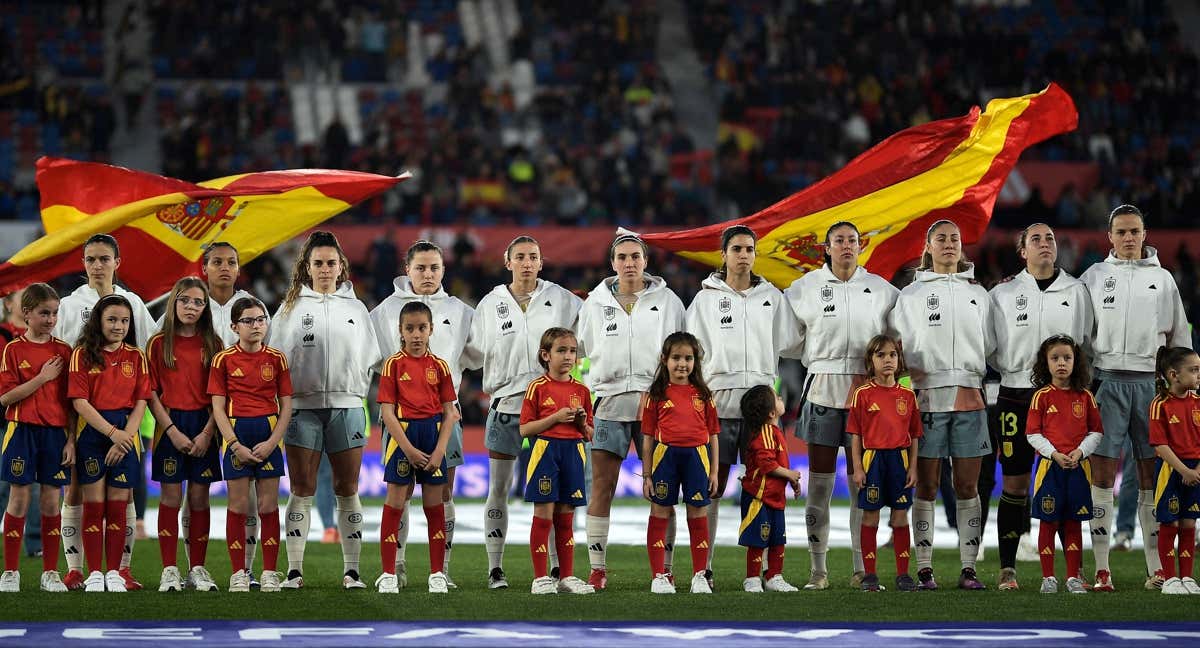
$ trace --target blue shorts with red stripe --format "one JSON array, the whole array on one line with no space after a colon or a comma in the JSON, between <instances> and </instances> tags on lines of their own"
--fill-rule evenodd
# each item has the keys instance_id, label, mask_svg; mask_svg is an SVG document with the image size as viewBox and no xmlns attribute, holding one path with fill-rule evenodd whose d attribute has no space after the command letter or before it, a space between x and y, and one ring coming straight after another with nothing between
<instances>
[{"instance_id":1,"label":"blue shorts with red stripe","mask_svg":"<svg viewBox=\"0 0 1200 648\"><path fill-rule=\"evenodd\" d=\"M384 481L389 484L408 485L415 482L420 484L439 485L447 483L447 461L444 455L439 466L432 471L416 468L401 449L399 443L388 434L384 435ZM437 446L441 429L441 414L422 419L400 419L402 429L409 442L418 450L426 454L432 454Z\"/></svg>"},{"instance_id":2,"label":"blue shorts with red stripe","mask_svg":"<svg viewBox=\"0 0 1200 648\"><path fill-rule=\"evenodd\" d=\"M785 513L784 509L774 509L748 492L743 491L741 497L741 510L742 518L739 530L739 545L748 547L763 548L786 545L786 536Z\"/></svg>"},{"instance_id":3,"label":"blue shorts with red stripe","mask_svg":"<svg viewBox=\"0 0 1200 648\"><path fill-rule=\"evenodd\" d=\"M1051 459L1038 455L1034 470L1033 498L1031 503L1033 516L1040 520L1051 522L1070 520L1088 521L1093 518L1093 503L1091 497L1090 462L1084 458L1076 469L1064 469Z\"/></svg>"},{"instance_id":4,"label":"blue shorts with red stripe","mask_svg":"<svg viewBox=\"0 0 1200 648\"><path fill-rule=\"evenodd\" d=\"M688 505L699 507L707 506L710 502L709 491L710 465L707 446L691 447L677 447L660 443L654 448L651 460L651 501L662 506L673 506L677 503L681 487L684 501Z\"/></svg>"},{"instance_id":5,"label":"blue shorts with red stripe","mask_svg":"<svg viewBox=\"0 0 1200 648\"><path fill-rule=\"evenodd\" d=\"M1183 483L1181 475L1159 457L1157 461L1155 492L1155 517L1159 523L1171 523L1181 519L1200 519L1200 485L1187 486ZM1181 459L1185 466L1195 470L1200 463L1199 459Z\"/></svg>"},{"instance_id":6,"label":"blue shorts with red stripe","mask_svg":"<svg viewBox=\"0 0 1200 648\"><path fill-rule=\"evenodd\" d=\"M228 448L228 444L222 443L222 468L223 476L226 481L243 478L264 479L282 477L285 473L285 466L282 443L278 444L263 462L254 464L242 462L233 451ZM236 439L239 444L251 449L270 438L277 422L277 416L262 416L260 417L242 417L231 420Z\"/></svg>"},{"instance_id":7,"label":"blue shorts with red stripe","mask_svg":"<svg viewBox=\"0 0 1200 648\"><path fill-rule=\"evenodd\" d=\"M586 463L584 444L583 440L539 437L533 443L527 475L525 500L532 503L562 503L577 507L586 505L585 467Z\"/></svg>"},{"instance_id":8,"label":"blue shorts with red stripe","mask_svg":"<svg viewBox=\"0 0 1200 648\"><path fill-rule=\"evenodd\" d=\"M162 431L155 433L151 462L152 479L161 483L181 483L185 481L196 483L211 483L222 479L219 443L211 442L204 456L194 457L182 452L176 448L169 435ZM195 439L202 431L210 416L209 410L169 410L170 419L178 430L189 439Z\"/></svg>"},{"instance_id":9,"label":"blue shorts with red stripe","mask_svg":"<svg viewBox=\"0 0 1200 648\"><path fill-rule=\"evenodd\" d=\"M894 510L901 510L911 508L913 499L913 488L906 488L908 465L908 448L897 448L895 449L868 449L863 451L863 464L866 475L865 485L859 491L857 504L861 510L877 511L886 506Z\"/></svg>"},{"instance_id":10,"label":"blue shorts with red stripe","mask_svg":"<svg viewBox=\"0 0 1200 648\"><path fill-rule=\"evenodd\" d=\"M78 436L76 447L76 467L79 484L90 484L104 479L107 486L118 488L135 488L141 478L141 464L140 457L143 450L140 434L135 434L134 447L112 466L105 465L105 460L108 452L113 446L111 439L90 425L85 424ZM123 430L128 420L130 410L103 410L98 413L110 424Z\"/></svg>"},{"instance_id":11,"label":"blue shorts with red stripe","mask_svg":"<svg viewBox=\"0 0 1200 648\"><path fill-rule=\"evenodd\" d=\"M64 428L42 426L12 421L8 425L4 436L0 472L0 479L11 484L22 485L37 483L53 486L67 485L70 481L71 465L62 465L62 456L67 440L67 433Z\"/></svg>"}]
</instances>

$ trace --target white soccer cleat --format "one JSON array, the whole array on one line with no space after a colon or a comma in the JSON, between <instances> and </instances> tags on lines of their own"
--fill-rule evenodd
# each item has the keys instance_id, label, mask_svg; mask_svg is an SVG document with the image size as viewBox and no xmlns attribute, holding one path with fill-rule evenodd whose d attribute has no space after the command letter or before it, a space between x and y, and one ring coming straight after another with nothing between
<instances>
[{"instance_id":1,"label":"white soccer cleat","mask_svg":"<svg viewBox=\"0 0 1200 648\"><path fill-rule=\"evenodd\" d=\"M488 589L506 589L509 587L503 568L497 567L490 570L488 578Z\"/></svg>"},{"instance_id":2,"label":"white soccer cleat","mask_svg":"<svg viewBox=\"0 0 1200 648\"><path fill-rule=\"evenodd\" d=\"M441 572L435 572L428 577L428 589L429 593L440 594L444 594L448 593L448 588L446 576Z\"/></svg>"},{"instance_id":3,"label":"white soccer cleat","mask_svg":"<svg viewBox=\"0 0 1200 648\"><path fill-rule=\"evenodd\" d=\"M19 592L20 588L20 575L19 571L13 570L5 570L0 576L0 592L11 593Z\"/></svg>"},{"instance_id":4,"label":"white soccer cleat","mask_svg":"<svg viewBox=\"0 0 1200 648\"><path fill-rule=\"evenodd\" d=\"M288 573L288 578L281 582L281 588L286 589L295 589L297 590L302 588L304 584L304 580L302 574L297 571L293 570Z\"/></svg>"},{"instance_id":5,"label":"white soccer cleat","mask_svg":"<svg viewBox=\"0 0 1200 648\"><path fill-rule=\"evenodd\" d=\"M392 574L383 573L376 579L375 583L378 593L383 594L397 594L399 589L396 576Z\"/></svg>"},{"instance_id":6,"label":"white soccer cleat","mask_svg":"<svg viewBox=\"0 0 1200 648\"><path fill-rule=\"evenodd\" d=\"M560 593L577 594L593 594L595 590L593 586L574 576L568 576L559 580L557 584L557 590Z\"/></svg>"},{"instance_id":7,"label":"white soccer cleat","mask_svg":"<svg viewBox=\"0 0 1200 648\"><path fill-rule=\"evenodd\" d=\"M164 592L181 591L183 586L180 572L176 566L168 566L163 569L160 579L159 592Z\"/></svg>"},{"instance_id":8,"label":"white soccer cleat","mask_svg":"<svg viewBox=\"0 0 1200 648\"><path fill-rule=\"evenodd\" d=\"M109 570L104 577L106 591L114 593L123 593L127 592L126 583L124 577L120 574L118 570Z\"/></svg>"},{"instance_id":9,"label":"white soccer cleat","mask_svg":"<svg viewBox=\"0 0 1200 648\"><path fill-rule=\"evenodd\" d=\"M357 589L365 589L366 587L365 583L361 580L357 572L352 570L344 574L342 586L345 590Z\"/></svg>"},{"instance_id":10,"label":"white soccer cleat","mask_svg":"<svg viewBox=\"0 0 1200 648\"><path fill-rule=\"evenodd\" d=\"M63 593L69 591L65 584L62 582L59 572L52 570L43 572L40 581L40 590L53 593Z\"/></svg>"},{"instance_id":11,"label":"white soccer cleat","mask_svg":"<svg viewBox=\"0 0 1200 648\"><path fill-rule=\"evenodd\" d=\"M1168 595L1186 595L1190 593L1178 577L1171 577L1173 578L1166 579L1162 586L1161 593Z\"/></svg>"},{"instance_id":12,"label":"white soccer cleat","mask_svg":"<svg viewBox=\"0 0 1200 648\"><path fill-rule=\"evenodd\" d=\"M84 582L84 592L105 592L105 573L98 571L92 571L88 576Z\"/></svg>"},{"instance_id":13,"label":"white soccer cleat","mask_svg":"<svg viewBox=\"0 0 1200 648\"><path fill-rule=\"evenodd\" d=\"M796 592L800 590L786 581L781 574L777 574L765 582L764 587L765 591L784 592Z\"/></svg>"},{"instance_id":14,"label":"white soccer cleat","mask_svg":"<svg viewBox=\"0 0 1200 648\"><path fill-rule=\"evenodd\" d=\"M828 589L829 585L828 576L827 572L812 572L808 583L804 587L805 590L816 591Z\"/></svg>"},{"instance_id":15,"label":"white soccer cleat","mask_svg":"<svg viewBox=\"0 0 1200 648\"><path fill-rule=\"evenodd\" d=\"M544 576L535 579L532 583L531 590L531 594L537 595L556 594L558 589L553 578L549 576Z\"/></svg>"},{"instance_id":16,"label":"white soccer cleat","mask_svg":"<svg viewBox=\"0 0 1200 648\"><path fill-rule=\"evenodd\" d=\"M750 593L764 593L762 579L758 577L749 577L744 579L743 588L744 591Z\"/></svg>"},{"instance_id":17,"label":"white soccer cleat","mask_svg":"<svg viewBox=\"0 0 1200 648\"><path fill-rule=\"evenodd\" d=\"M277 592L281 591L281 573L273 570L269 571L264 570L261 574L259 582L260 586L259 588L261 592Z\"/></svg>"},{"instance_id":18,"label":"white soccer cleat","mask_svg":"<svg viewBox=\"0 0 1200 648\"><path fill-rule=\"evenodd\" d=\"M248 571L242 569L232 574L230 578L228 591L232 593L243 592L249 592L250 576Z\"/></svg>"},{"instance_id":19,"label":"white soccer cleat","mask_svg":"<svg viewBox=\"0 0 1200 648\"><path fill-rule=\"evenodd\" d=\"M650 589L651 593L658 594L675 594L676 590L675 586L670 580L667 574L660 573L655 575L652 581Z\"/></svg>"},{"instance_id":20,"label":"white soccer cleat","mask_svg":"<svg viewBox=\"0 0 1200 648\"><path fill-rule=\"evenodd\" d=\"M1180 580L1189 594L1200 594L1200 585L1191 577L1185 577Z\"/></svg>"},{"instance_id":21,"label":"white soccer cleat","mask_svg":"<svg viewBox=\"0 0 1200 648\"><path fill-rule=\"evenodd\" d=\"M705 571L702 570L695 573L691 582L691 593L696 594L712 594L712 590L708 582Z\"/></svg>"},{"instance_id":22,"label":"white soccer cleat","mask_svg":"<svg viewBox=\"0 0 1200 648\"><path fill-rule=\"evenodd\" d=\"M190 570L187 578L192 583L192 587L198 591L219 591L218 585L205 567L201 565L197 565Z\"/></svg>"}]
</instances>

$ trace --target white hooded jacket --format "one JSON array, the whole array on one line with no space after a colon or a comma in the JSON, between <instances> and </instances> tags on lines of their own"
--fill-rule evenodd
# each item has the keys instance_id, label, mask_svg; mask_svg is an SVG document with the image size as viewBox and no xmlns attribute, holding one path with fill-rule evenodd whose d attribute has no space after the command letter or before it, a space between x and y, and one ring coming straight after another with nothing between
<instances>
[{"instance_id":1,"label":"white hooded jacket","mask_svg":"<svg viewBox=\"0 0 1200 648\"><path fill-rule=\"evenodd\" d=\"M74 347L93 308L98 302L101 296L90 285L84 284L60 300L59 318L52 335L64 341ZM114 294L123 296L130 302L133 311L131 319L134 323L137 345L144 349L146 343L159 329L144 303L138 295L114 284Z\"/></svg>"},{"instance_id":2,"label":"white hooded jacket","mask_svg":"<svg viewBox=\"0 0 1200 648\"><path fill-rule=\"evenodd\" d=\"M792 343L783 349L784 356L799 358L811 374L860 375L864 373L863 355L872 337L886 332L888 319L900 291L881 277L859 266L847 281L842 281L825 265L794 281L785 292L792 317Z\"/></svg>"},{"instance_id":3,"label":"white hooded jacket","mask_svg":"<svg viewBox=\"0 0 1200 648\"><path fill-rule=\"evenodd\" d=\"M468 354L467 345L472 325L474 311L459 299L447 293L440 287L433 295L419 295L412 291L410 279L406 275L394 279L395 291L371 311L370 317L384 359L400 351L399 315L404 305L411 301L423 301L433 312L433 329L429 342L429 352L448 363L456 394L459 390L463 369L478 369L481 365L480 359Z\"/></svg>"},{"instance_id":4,"label":"white hooded jacket","mask_svg":"<svg viewBox=\"0 0 1200 648\"><path fill-rule=\"evenodd\" d=\"M901 291L889 319L890 327L899 337L902 343L904 356L916 389L956 386L981 389L986 369L986 359L994 353L995 343L991 319L991 300L986 290L973 279L974 266L962 272L947 274L918 270L912 283Z\"/></svg>"},{"instance_id":5,"label":"white hooded jacket","mask_svg":"<svg viewBox=\"0 0 1200 648\"><path fill-rule=\"evenodd\" d=\"M345 408L359 408L369 389L371 369L382 357L364 304L356 297L351 282L342 283L333 294L324 295L304 285L291 309L284 314L282 305L271 321L269 335L270 345L284 353L288 360L294 392L293 404L296 409Z\"/></svg>"},{"instance_id":6,"label":"white hooded jacket","mask_svg":"<svg viewBox=\"0 0 1200 648\"><path fill-rule=\"evenodd\" d=\"M1088 293L1082 282L1062 270L1045 291L1040 290L1036 279L1026 269L998 284L989 292L992 303L991 319L997 347L988 362L1001 373L1001 386L1022 389L1032 388L1031 375L1041 343L1052 335L1069 334L1084 350L1088 348L1093 327L1092 307Z\"/></svg>"},{"instance_id":7,"label":"white hooded jacket","mask_svg":"<svg viewBox=\"0 0 1200 648\"><path fill-rule=\"evenodd\" d=\"M759 385L772 385L778 373L779 352L790 334L789 319L781 291L760 276L744 294L733 289L715 272L703 280L701 289L686 311L686 330L696 336L704 350L703 372L708 385L712 390L744 389Z\"/></svg>"}]
</instances>

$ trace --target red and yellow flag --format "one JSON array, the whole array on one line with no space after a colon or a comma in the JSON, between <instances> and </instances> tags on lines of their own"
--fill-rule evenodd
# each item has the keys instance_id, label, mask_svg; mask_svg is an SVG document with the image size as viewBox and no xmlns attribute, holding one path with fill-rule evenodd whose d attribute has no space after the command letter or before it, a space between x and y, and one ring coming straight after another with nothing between
<instances>
[{"instance_id":1,"label":"red and yellow flag","mask_svg":"<svg viewBox=\"0 0 1200 648\"><path fill-rule=\"evenodd\" d=\"M244 264L275 246L410 177L407 173L394 177L350 171L308 169L261 172L230 176L196 184L120 167L44 156L36 162L43 223L47 233L0 265L0 294L29 284L80 271L82 242L95 233L111 233L121 246L122 262L117 276L132 290L148 300L168 291L179 276L198 273L203 248L214 241L227 241L236 247Z\"/></svg>"},{"instance_id":2,"label":"red and yellow flag","mask_svg":"<svg viewBox=\"0 0 1200 648\"><path fill-rule=\"evenodd\" d=\"M985 111L975 107L963 117L938 121L900 131L867 151L834 174L751 216L685 231L645 234L645 242L719 268L721 231L732 224L747 224L759 237L754 271L782 288L823 263L823 240L828 227L839 221L853 221L863 235L861 265L889 279L905 262L920 256L927 227L939 219L951 219L959 225L966 244L979 239L986 227L999 191L1023 149L1076 127L1078 117L1073 101L1059 86L1052 84L1038 94L990 100Z\"/></svg>"}]
</instances>

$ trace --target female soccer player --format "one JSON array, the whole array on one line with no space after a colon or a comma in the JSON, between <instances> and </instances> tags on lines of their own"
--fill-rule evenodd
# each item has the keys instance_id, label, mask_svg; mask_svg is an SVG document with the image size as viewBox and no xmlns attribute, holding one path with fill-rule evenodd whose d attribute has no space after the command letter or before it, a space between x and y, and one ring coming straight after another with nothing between
<instances>
[{"instance_id":1,"label":"female soccer player","mask_svg":"<svg viewBox=\"0 0 1200 648\"><path fill-rule=\"evenodd\" d=\"M213 357L207 389L212 401L212 415L222 439L223 454L222 469L230 493L226 524L227 544L231 562L230 592L249 592L251 579L245 556L245 520L252 477L257 492L258 514L262 526L263 570L260 579L262 592L279 592L281 585L277 564L280 536L278 504L278 480L284 473L284 457L279 445L291 417L293 387L287 359L283 353L264 344L269 322L265 307L256 298L238 298L230 312L240 341Z\"/></svg>"},{"instance_id":2,"label":"female soccer player","mask_svg":"<svg viewBox=\"0 0 1200 648\"><path fill-rule=\"evenodd\" d=\"M571 377L577 358L577 344L575 334L567 328L551 328L543 333L539 347L539 361L547 372L531 383L525 394L520 422L521 437L535 438L528 470L525 500L534 504L534 514L530 537L530 546L534 575L530 593L539 595L559 593L588 594L595 592L595 587L574 576L574 508L586 503L584 465L584 441L591 439L594 432L590 393L586 387ZM561 578L557 581L548 575L547 560L551 526L555 531Z\"/></svg>"},{"instance_id":3,"label":"female soccer player","mask_svg":"<svg viewBox=\"0 0 1200 648\"><path fill-rule=\"evenodd\" d=\"M648 247L637 235L620 234L610 246L610 263L617 276L604 279L588 296L581 311L579 323L579 353L590 360L589 383L597 395L595 436L592 442L592 486L586 528L591 571L588 581L596 590L603 590L607 584L606 561L610 510L620 468L632 441L636 452L641 453L642 437L638 417L641 401L655 373L661 343L669 334L684 328L684 310L682 303L661 278L646 274Z\"/></svg>"},{"instance_id":4,"label":"female soccer player","mask_svg":"<svg viewBox=\"0 0 1200 648\"><path fill-rule=\"evenodd\" d=\"M455 403L457 399L447 363L429 352L429 339L434 329L432 310L421 301L410 301L401 310L398 327L402 343L401 351L384 361L378 396L387 433L384 458L387 493L380 530L382 573L375 583L379 593L397 593L399 586L395 572L396 566L397 538L402 515L417 483L422 484L422 504L426 519L430 558L429 593L448 593L448 584L443 569L446 543L443 494L448 478L446 451L452 428L459 415Z\"/></svg>"},{"instance_id":5,"label":"female soccer player","mask_svg":"<svg viewBox=\"0 0 1200 648\"><path fill-rule=\"evenodd\" d=\"M691 593L712 593L708 570L710 550L707 509L718 488L717 476L711 468L719 462L719 442L720 426L712 392L705 382L702 369L703 347L691 333L677 332L670 334L664 342L659 366L642 408L643 460L643 495L652 502L647 534L647 543L652 575L651 592L656 593L675 593L675 587L665 566L665 549L667 542L667 525L681 490L686 506L693 567Z\"/></svg>"},{"instance_id":6,"label":"female soccer player","mask_svg":"<svg viewBox=\"0 0 1200 648\"><path fill-rule=\"evenodd\" d=\"M1016 556L1021 535L1029 532L1029 486L1034 453L1025 436L1026 418L1035 388L1030 380L1040 343L1050 335L1066 334L1087 347L1094 323L1090 298L1084 284L1056 266L1057 244L1052 228L1036 222L1022 230L1016 249L1025 263L1025 270L998 283L990 292L992 307L992 327L996 337L996 350L990 361L1002 374L997 404L998 435L991 439L1003 473L1003 490L997 510L997 531L1000 565L999 590L1017 590Z\"/></svg>"},{"instance_id":7,"label":"female soccer player","mask_svg":"<svg viewBox=\"0 0 1200 648\"><path fill-rule=\"evenodd\" d=\"M789 484L798 498L800 494L800 473L790 468L786 439L777 424L784 410L783 402L770 387L760 385L752 388L743 395L740 405L744 416L745 444L741 449L746 463L746 472L742 479L741 520L739 531L739 544L747 547L746 572L743 588L745 592L760 593L765 591L794 592L798 590L782 577L786 540L785 516L786 490ZM763 569L764 550L767 554L767 568Z\"/></svg>"},{"instance_id":8,"label":"female soccer player","mask_svg":"<svg viewBox=\"0 0 1200 648\"><path fill-rule=\"evenodd\" d=\"M828 229L825 238L826 262L821 268L806 274L787 289L785 295L795 319L792 329L798 337L783 354L800 358L808 370L804 401L795 433L808 444L809 466L805 515L811 562L811 576L804 589L821 590L828 588L827 552L829 529L829 506L836 480L835 471L839 448L845 448L849 470L850 436L845 432L850 400L855 389L865 381L862 362L868 341L886 330L888 317L900 292L890 283L858 265L862 242L857 227L848 222L838 222ZM865 574L859 536L863 511L857 507L857 486L850 479L851 501L852 587L859 587Z\"/></svg>"},{"instance_id":9,"label":"female soccer player","mask_svg":"<svg viewBox=\"0 0 1200 648\"><path fill-rule=\"evenodd\" d=\"M1142 534L1147 572L1146 589L1160 589L1164 580L1157 550L1154 511L1154 449L1149 443L1147 414L1154 395L1154 354L1160 346L1191 347L1189 324L1172 274L1161 267L1156 249L1145 244L1146 232L1143 214L1133 205L1120 205L1109 216L1108 236L1113 248L1106 260L1091 266L1080 278L1088 289L1097 324L1091 352L1096 368L1094 391L1104 425L1105 437L1092 458L1095 516L1090 525L1097 571L1093 590L1114 591L1109 564L1114 479L1125 440L1129 437L1138 466L1138 516Z\"/></svg>"},{"instance_id":10,"label":"female soccer player","mask_svg":"<svg viewBox=\"0 0 1200 648\"><path fill-rule=\"evenodd\" d=\"M348 260L334 235L323 230L311 233L296 258L288 291L271 324L271 344L288 358L294 377L293 413L284 437L290 476L291 495L287 504L286 541L289 573L281 586L289 590L302 588L304 556L311 520L311 509L322 452L329 455L343 557L343 588L350 589L366 588L359 573L362 538L362 506L357 493L366 425L363 401L369 389L370 371L382 359L366 307L356 296L350 281Z\"/></svg>"},{"instance_id":11,"label":"female soccer player","mask_svg":"<svg viewBox=\"0 0 1200 648\"><path fill-rule=\"evenodd\" d=\"M158 424L152 448L152 477L162 485L158 521L158 536L163 567L159 592L176 591L183 589L183 580L177 566L180 510L183 498L182 483L187 480L189 569L188 573L194 587L201 591L216 591L217 587L205 566L210 524L209 485L221 479L218 444L214 443L215 427L211 411L211 399L207 392L209 365L223 347L213 327L209 295L203 281L195 277L186 277L177 281L168 299L161 332L150 338L147 349L152 388L149 406Z\"/></svg>"},{"instance_id":12,"label":"female soccer player","mask_svg":"<svg viewBox=\"0 0 1200 648\"><path fill-rule=\"evenodd\" d=\"M85 590L91 592L127 592L126 580L118 571L126 538L126 511L132 490L140 478L140 422L151 394L148 368L144 353L132 343L137 339L131 304L123 295L101 297L90 314L71 357L68 396L84 425L77 438L75 472L83 493L82 531L85 556L91 572L85 582ZM101 570L102 558L106 559L108 572Z\"/></svg>"},{"instance_id":13,"label":"female soccer player","mask_svg":"<svg viewBox=\"0 0 1200 648\"><path fill-rule=\"evenodd\" d=\"M19 559L32 483L42 483L39 498L41 528L47 532L43 541L41 591L67 592L58 572L59 546L59 487L68 484L75 455L75 437L67 430L74 429L75 414L67 402L67 366L71 356L71 347L50 335L57 322L59 303L58 294L48 284L38 283L24 289L19 307L28 328L4 348L0 363L0 404L6 407L7 429L0 466L0 476L11 488L3 523L5 567L0 579L0 592L17 592L20 585Z\"/></svg>"},{"instance_id":14,"label":"female soccer player","mask_svg":"<svg viewBox=\"0 0 1200 648\"><path fill-rule=\"evenodd\" d=\"M511 284L497 286L480 301L476 309L468 345L468 354L481 360L483 365L483 390L493 398L486 424L485 444L489 452L489 487L483 523L489 563L488 588L495 589L508 587L502 562L508 530L508 494L511 484L515 461L521 450L519 427L520 410L525 388L542 373L538 361L538 346L542 332L551 327L574 328L583 301L559 285L537 278L544 262L538 242L529 236L519 236L510 243L504 254L505 267L513 274Z\"/></svg>"},{"instance_id":15,"label":"female soccer player","mask_svg":"<svg viewBox=\"0 0 1200 648\"><path fill-rule=\"evenodd\" d=\"M895 581L898 591L916 591L916 585L909 573L910 542L908 510L912 505L914 487L917 481L917 453L922 430L915 396L911 390L898 384L897 377L906 374L907 370L897 341L883 334L871 339L867 346L864 362L870 381L854 391L846 431L852 435L852 456L853 480L858 488L858 507L863 510L861 534L865 574L860 587L865 591L879 591L881 587L876 571L877 531L882 507L889 506L897 573Z\"/></svg>"},{"instance_id":16,"label":"female soccer player","mask_svg":"<svg viewBox=\"0 0 1200 648\"><path fill-rule=\"evenodd\" d=\"M962 565L958 587L973 590L986 588L976 576L975 565L981 540L982 514L977 488L982 456L991 452L982 383L986 368L985 359L995 350L988 293L974 280L974 266L963 256L960 229L951 221L939 220L927 230L925 251L913 282L901 292L890 317L890 327L898 332L923 414L924 439L919 448L917 492L913 520L920 589L937 589L932 567L934 501L939 487L942 458L951 457L957 504L959 546Z\"/></svg>"},{"instance_id":17,"label":"female soccer player","mask_svg":"<svg viewBox=\"0 0 1200 648\"><path fill-rule=\"evenodd\" d=\"M1081 522L1092 518L1092 510L1089 457L1104 435L1096 402L1087 387L1090 381L1090 370L1081 346L1069 335L1055 335L1045 340L1038 349L1031 379L1037 389L1031 401L1026 430L1029 444L1039 454L1033 495L1034 515L1041 520L1038 543L1043 579L1040 591L1045 595L1058 592L1058 582L1055 576L1054 542L1060 531L1067 567L1067 590L1073 594L1084 594L1088 591L1081 575L1082 547Z\"/></svg>"},{"instance_id":18,"label":"female soccer player","mask_svg":"<svg viewBox=\"0 0 1200 648\"><path fill-rule=\"evenodd\" d=\"M395 292L373 309L370 315L383 357L400 351L399 315L405 304L415 300L424 303L432 310L435 329L429 341L430 352L447 363L456 394L460 388L463 369L479 369L480 363L468 354L467 341L471 331L474 311L459 299L446 293L442 285L445 272L445 261L441 248L429 241L418 240L406 252L405 276L394 280ZM446 452L448 487L444 489L446 550L442 572L446 577L448 588L457 588L450 574L450 563L456 520L453 492L456 467L464 464L461 419L451 425L451 435ZM407 585L406 564L407 535L410 527L407 506L404 510L398 542L396 574L399 588Z\"/></svg>"},{"instance_id":19,"label":"female soccer player","mask_svg":"<svg viewBox=\"0 0 1200 648\"><path fill-rule=\"evenodd\" d=\"M86 240L83 247L83 265L88 282L60 300L59 319L53 335L71 345L76 345L93 309L102 297L113 294L123 296L132 310L131 321L137 337L129 341L142 349L156 327L153 319L139 296L115 284L117 270L122 262L117 240L108 234L96 234ZM62 512L62 537L68 569L64 582L71 589L83 588L83 573L82 535L79 528L82 512L82 495L74 479L66 490ZM138 590L143 586L134 579L129 569L134 542L124 543L119 572L125 580L127 589ZM130 497L126 516L127 536L133 538L136 515L134 504Z\"/></svg>"},{"instance_id":20,"label":"female soccer player","mask_svg":"<svg viewBox=\"0 0 1200 648\"><path fill-rule=\"evenodd\" d=\"M1155 511L1159 526L1158 551L1165 579L1161 590L1163 594L1200 594L1200 587L1192 577L1194 560L1196 519L1200 517L1200 401L1195 392L1200 386L1200 357L1190 349L1178 347L1161 347L1156 355L1156 381L1157 395L1151 405L1149 441L1159 455L1156 464L1157 481ZM1178 557L1178 573L1174 568Z\"/></svg>"},{"instance_id":21,"label":"female soccer player","mask_svg":"<svg viewBox=\"0 0 1200 648\"><path fill-rule=\"evenodd\" d=\"M706 354L706 379L711 385L720 421L719 463L713 463L717 484L713 503L708 509L709 552L706 573L711 588L711 562L718 519L719 503L726 487L731 466L735 463L740 445L741 424L740 399L749 388L758 385L773 385L778 372L780 349L790 345L792 326L791 317L781 292L770 283L751 271L755 260L757 236L745 225L734 225L722 232L722 268L706 278L686 314L686 330L694 334ZM675 534L672 528L668 534L669 545L673 545Z\"/></svg>"}]
</instances>

